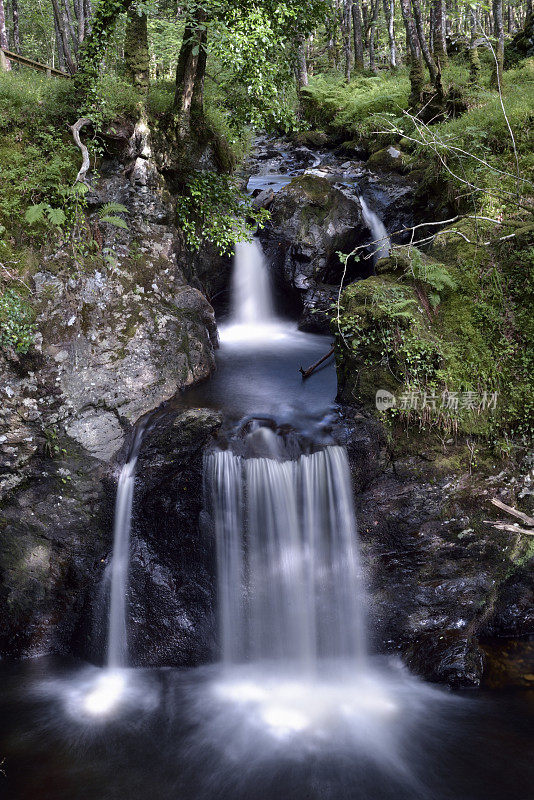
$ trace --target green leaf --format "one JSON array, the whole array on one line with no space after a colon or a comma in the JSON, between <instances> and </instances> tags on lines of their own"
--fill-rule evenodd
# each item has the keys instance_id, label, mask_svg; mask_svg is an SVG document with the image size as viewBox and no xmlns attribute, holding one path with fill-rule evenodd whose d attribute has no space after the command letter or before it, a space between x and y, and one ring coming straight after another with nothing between
<instances>
[{"instance_id":1,"label":"green leaf","mask_svg":"<svg viewBox=\"0 0 534 800\"><path fill-rule=\"evenodd\" d=\"M47 217L51 224L58 226L63 225L66 220L66 216L62 209L57 208L53 208L49 206L46 210Z\"/></svg>"},{"instance_id":2,"label":"green leaf","mask_svg":"<svg viewBox=\"0 0 534 800\"><path fill-rule=\"evenodd\" d=\"M113 215L108 215L101 217L101 221L112 225L118 228L127 229L128 227L127 223L121 218Z\"/></svg>"},{"instance_id":3,"label":"green leaf","mask_svg":"<svg viewBox=\"0 0 534 800\"><path fill-rule=\"evenodd\" d=\"M44 217L46 209L49 208L48 203L41 203L36 205L30 206L27 210L25 214L25 219L29 224L33 224L39 221L42 221Z\"/></svg>"},{"instance_id":4,"label":"green leaf","mask_svg":"<svg viewBox=\"0 0 534 800\"><path fill-rule=\"evenodd\" d=\"M128 208L123 205L119 203L113 202L109 202L102 207L99 212L100 216L103 217L111 214L124 213L129 213Z\"/></svg>"}]
</instances>

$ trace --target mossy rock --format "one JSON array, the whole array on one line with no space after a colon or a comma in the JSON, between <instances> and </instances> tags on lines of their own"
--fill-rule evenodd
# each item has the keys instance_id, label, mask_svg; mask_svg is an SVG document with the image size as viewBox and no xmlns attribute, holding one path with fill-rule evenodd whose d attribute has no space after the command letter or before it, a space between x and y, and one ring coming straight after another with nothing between
<instances>
[{"instance_id":1,"label":"mossy rock","mask_svg":"<svg viewBox=\"0 0 534 800\"><path fill-rule=\"evenodd\" d=\"M372 169L376 169L396 172L402 174L406 173L409 169L409 158L397 147L391 145L381 149L371 155L366 164Z\"/></svg>"}]
</instances>

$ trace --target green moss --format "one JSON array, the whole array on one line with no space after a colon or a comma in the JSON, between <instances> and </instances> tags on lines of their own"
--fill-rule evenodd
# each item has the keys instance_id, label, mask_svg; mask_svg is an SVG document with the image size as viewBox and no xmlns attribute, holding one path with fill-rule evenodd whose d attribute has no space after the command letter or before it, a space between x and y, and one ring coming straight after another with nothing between
<instances>
[{"instance_id":1,"label":"green moss","mask_svg":"<svg viewBox=\"0 0 534 800\"><path fill-rule=\"evenodd\" d=\"M401 415L409 422L425 426L436 425L467 434L483 435L496 443L503 432L528 436L532 433L534 359L530 343L534 334L531 309L534 291L534 248L517 250L509 242L493 247L469 245L457 234L449 232L438 238L429 256L415 249L394 251L392 257L379 261L376 275L352 285L343 293L340 327L337 331L342 394L347 401L356 399L373 407L376 390L386 389L396 395L411 392L418 393L420 405L424 395L436 397L436 407L441 409L443 393L457 393L458 406L442 411L430 407L406 409ZM459 225L460 233L473 235L468 222ZM499 394L496 409L480 406L491 406L495 391ZM400 414L398 405L387 413L394 419Z\"/></svg>"}]
</instances>

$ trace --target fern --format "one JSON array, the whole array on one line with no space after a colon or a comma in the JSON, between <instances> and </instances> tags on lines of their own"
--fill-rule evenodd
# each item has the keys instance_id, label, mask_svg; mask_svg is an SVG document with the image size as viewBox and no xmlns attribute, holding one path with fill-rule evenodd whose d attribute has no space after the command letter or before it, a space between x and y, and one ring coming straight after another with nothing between
<instances>
[{"instance_id":1,"label":"fern","mask_svg":"<svg viewBox=\"0 0 534 800\"><path fill-rule=\"evenodd\" d=\"M103 223L107 223L119 228L127 229L128 227L127 223L121 218L113 215L107 215L99 217Z\"/></svg>"},{"instance_id":2,"label":"fern","mask_svg":"<svg viewBox=\"0 0 534 800\"><path fill-rule=\"evenodd\" d=\"M121 204L113 202L109 202L102 206L99 212L100 216L102 217L110 215L114 215L118 213L129 213L127 207Z\"/></svg>"},{"instance_id":3,"label":"fern","mask_svg":"<svg viewBox=\"0 0 534 800\"><path fill-rule=\"evenodd\" d=\"M49 205L43 202L36 205L33 205L28 208L25 213L25 218L28 223L31 224L41 221L45 218L45 213Z\"/></svg>"},{"instance_id":4,"label":"fern","mask_svg":"<svg viewBox=\"0 0 534 800\"><path fill-rule=\"evenodd\" d=\"M59 208L53 208L48 206L46 210L46 214L50 223L56 226L61 227L66 220L66 216L63 210Z\"/></svg>"},{"instance_id":5,"label":"fern","mask_svg":"<svg viewBox=\"0 0 534 800\"><path fill-rule=\"evenodd\" d=\"M115 202L111 202L104 205L99 211L100 220L104 223L106 223L118 228L127 229L128 227L127 223L120 217L116 215L122 213L128 213L128 209L123 205Z\"/></svg>"}]
</instances>

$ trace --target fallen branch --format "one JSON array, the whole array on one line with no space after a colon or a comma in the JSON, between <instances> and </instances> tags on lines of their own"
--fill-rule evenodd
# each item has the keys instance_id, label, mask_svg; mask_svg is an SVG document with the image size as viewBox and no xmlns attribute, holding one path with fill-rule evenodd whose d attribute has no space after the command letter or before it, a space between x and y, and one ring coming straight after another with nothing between
<instances>
[{"instance_id":1,"label":"fallen branch","mask_svg":"<svg viewBox=\"0 0 534 800\"><path fill-rule=\"evenodd\" d=\"M526 514L514 508L507 505L501 501L496 498L492 498L491 503L500 509L503 510L509 514L516 517L529 527L534 527L534 519Z\"/></svg>"},{"instance_id":2,"label":"fallen branch","mask_svg":"<svg viewBox=\"0 0 534 800\"><path fill-rule=\"evenodd\" d=\"M525 529L520 527L517 523L511 524L504 521L498 521L484 520L485 523L489 524L498 529L509 532L523 534L527 535L534 536L534 531Z\"/></svg>"},{"instance_id":3,"label":"fallen branch","mask_svg":"<svg viewBox=\"0 0 534 800\"><path fill-rule=\"evenodd\" d=\"M91 120L84 118L80 118L75 124L69 127L72 133L75 143L82 153L82 165L76 178L75 183L82 183L87 184L86 177L90 164L89 152L87 146L81 141L80 134L81 129L86 125L90 124Z\"/></svg>"},{"instance_id":4,"label":"fallen branch","mask_svg":"<svg viewBox=\"0 0 534 800\"><path fill-rule=\"evenodd\" d=\"M335 345L332 345L331 349L322 357L316 362L305 370L302 366L299 369L302 375L303 379L307 378L324 362L331 356L334 352Z\"/></svg>"}]
</instances>

